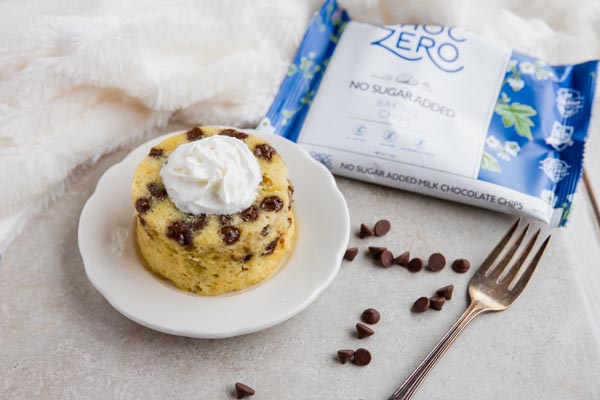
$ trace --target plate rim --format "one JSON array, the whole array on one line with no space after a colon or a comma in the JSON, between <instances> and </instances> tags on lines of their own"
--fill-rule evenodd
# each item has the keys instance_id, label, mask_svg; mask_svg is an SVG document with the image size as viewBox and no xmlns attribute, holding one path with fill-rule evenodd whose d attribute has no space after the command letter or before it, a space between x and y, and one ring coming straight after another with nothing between
<instances>
[{"instance_id":1,"label":"plate rim","mask_svg":"<svg viewBox=\"0 0 600 400\"><path fill-rule=\"evenodd\" d=\"M132 149L123 159L106 170L98 180L94 189L82 209L78 224L78 245L87 278L95 289L104 297L113 308L127 318L141 325L153 330L173 335L195 338L213 339L233 337L258 332L275 326L284 322L305 310L333 281L339 272L350 237L350 216L346 200L330 171L323 165L311 157L307 151L295 143L278 135L259 131L252 129L235 129L268 139L275 137L275 141L281 140L296 148L302 156L304 161L316 167L316 171L326 177L328 187L336 196L338 201L344 206L340 208L345 218L339 223L341 240L340 245L336 250L335 259L338 260L327 277L312 289L311 293L295 306L274 318L269 318L262 322L215 332L210 330L201 332L196 329L182 329L156 325L127 311L99 281L91 270L91 264L95 262L89 258L93 255L85 247L90 244L86 242L85 221L94 206L97 199L98 191L104 182L112 174L125 166L132 154L141 149L156 144L168 137L185 131L181 130L166 133L150 139ZM244 293L239 293L241 299ZM145 268L138 259L141 267ZM222 125L218 128L227 128ZM187 296L187 292L181 294ZM146 273L151 274L147 269Z\"/></svg>"}]
</instances>

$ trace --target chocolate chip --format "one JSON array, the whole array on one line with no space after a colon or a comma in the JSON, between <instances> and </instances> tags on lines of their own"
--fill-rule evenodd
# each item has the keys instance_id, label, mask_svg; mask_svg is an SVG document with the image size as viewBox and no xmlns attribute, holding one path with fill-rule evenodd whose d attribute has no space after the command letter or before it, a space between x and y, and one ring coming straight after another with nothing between
<instances>
[{"instance_id":1,"label":"chocolate chip","mask_svg":"<svg viewBox=\"0 0 600 400\"><path fill-rule=\"evenodd\" d=\"M263 143L265 144L260 144L255 147L254 150L254 154L257 158L261 158L270 162L273 156L273 155L277 154L276 150L271 146L269 144Z\"/></svg>"},{"instance_id":2,"label":"chocolate chip","mask_svg":"<svg viewBox=\"0 0 600 400\"><path fill-rule=\"evenodd\" d=\"M157 199L160 200L164 199L168 197L168 194L166 188L161 184L153 182L153 183L148 183L147 188L152 196Z\"/></svg>"},{"instance_id":3,"label":"chocolate chip","mask_svg":"<svg viewBox=\"0 0 600 400\"><path fill-rule=\"evenodd\" d=\"M428 269L434 272L438 272L442 270L445 266L446 264L446 260L444 256L440 253L435 253L431 254L428 260Z\"/></svg>"},{"instance_id":4,"label":"chocolate chip","mask_svg":"<svg viewBox=\"0 0 600 400\"><path fill-rule=\"evenodd\" d=\"M380 265L386 268L388 268L392 265L393 259L394 258L392 253L388 250L384 250L380 253L379 258Z\"/></svg>"},{"instance_id":5,"label":"chocolate chip","mask_svg":"<svg viewBox=\"0 0 600 400\"><path fill-rule=\"evenodd\" d=\"M206 214L192 215L194 214L188 214L190 220L189 224L190 228L194 231L199 231L203 229L205 227L206 223L206 218L207 218Z\"/></svg>"},{"instance_id":6,"label":"chocolate chip","mask_svg":"<svg viewBox=\"0 0 600 400\"><path fill-rule=\"evenodd\" d=\"M394 257L393 263L404 267L407 267L409 263L410 259L410 254L407 250L406 252L404 252L395 258Z\"/></svg>"},{"instance_id":7,"label":"chocolate chip","mask_svg":"<svg viewBox=\"0 0 600 400\"><path fill-rule=\"evenodd\" d=\"M356 247L351 247L353 248L349 248L345 251L344 258L345 260L352 261L354 260L358 253L358 248Z\"/></svg>"},{"instance_id":8,"label":"chocolate chip","mask_svg":"<svg viewBox=\"0 0 600 400\"><path fill-rule=\"evenodd\" d=\"M240 212L240 217L241 217L243 221L247 222L251 221L255 221L258 217L259 208L255 205L251 205L251 206L247 208L247 209Z\"/></svg>"},{"instance_id":9,"label":"chocolate chip","mask_svg":"<svg viewBox=\"0 0 600 400\"><path fill-rule=\"evenodd\" d=\"M364 224L361 224L359 234L358 232L358 236L361 238L364 238L369 237L374 235L374 233L372 229Z\"/></svg>"},{"instance_id":10,"label":"chocolate chip","mask_svg":"<svg viewBox=\"0 0 600 400\"><path fill-rule=\"evenodd\" d=\"M343 364L347 363L353 356L354 354L354 350L348 349L344 349L342 350L338 350L337 352L338 360Z\"/></svg>"},{"instance_id":11,"label":"chocolate chip","mask_svg":"<svg viewBox=\"0 0 600 400\"><path fill-rule=\"evenodd\" d=\"M354 356L353 361L356 365L360 366L364 366L368 365L371 361L372 360L372 356L370 352L366 349L362 348L358 348L354 353Z\"/></svg>"},{"instance_id":12,"label":"chocolate chip","mask_svg":"<svg viewBox=\"0 0 600 400\"><path fill-rule=\"evenodd\" d=\"M466 273L470 268L470 262L466 259L458 259L453 262L452 267L453 270L458 273Z\"/></svg>"},{"instance_id":13,"label":"chocolate chip","mask_svg":"<svg viewBox=\"0 0 600 400\"><path fill-rule=\"evenodd\" d=\"M269 224L268 224L264 226L261 231L261 235L263 236L267 236L270 231L270 227L271 228Z\"/></svg>"},{"instance_id":14,"label":"chocolate chip","mask_svg":"<svg viewBox=\"0 0 600 400\"><path fill-rule=\"evenodd\" d=\"M421 297L415 301L412 307L412 311L416 313L420 313L425 311L429 309L430 303L429 299L426 297Z\"/></svg>"},{"instance_id":15,"label":"chocolate chip","mask_svg":"<svg viewBox=\"0 0 600 400\"><path fill-rule=\"evenodd\" d=\"M372 329L365 325L361 323L357 323L356 325L357 335L359 339L361 339L374 335L375 332Z\"/></svg>"},{"instance_id":16,"label":"chocolate chip","mask_svg":"<svg viewBox=\"0 0 600 400\"><path fill-rule=\"evenodd\" d=\"M280 197L276 196L268 196L262 200L261 205L260 204L261 209L268 211L273 211L277 212L281 210L283 207L283 201Z\"/></svg>"},{"instance_id":17,"label":"chocolate chip","mask_svg":"<svg viewBox=\"0 0 600 400\"><path fill-rule=\"evenodd\" d=\"M424 266L424 263L422 259L418 258L415 258L411 259L407 266L407 268L410 272L414 273L418 272L422 270Z\"/></svg>"},{"instance_id":18,"label":"chocolate chip","mask_svg":"<svg viewBox=\"0 0 600 400\"><path fill-rule=\"evenodd\" d=\"M176 241L183 246L191 246L193 243L193 238L192 231L190 227L186 222L182 221L176 221L167 226L167 237Z\"/></svg>"},{"instance_id":19,"label":"chocolate chip","mask_svg":"<svg viewBox=\"0 0 600 400\"><path fill-rule=\"evenodd\" d=\"M248 134L238 131L234 129L225 129L220 132L219 135L227 136L236 138L242 140L246 139L248 136Z\"/></svg>"},{"instance_id":20,"label":"chocolate chip","mask_svg":"<svg viewBox=\"0 0 600 400\"><path fill-rule=\"evenodd\" d=\"M221 225L228 225L231 223L231 219L232 219L231 215L220 215L219 217L219 221Z\"/></svg>"},{"instance_id":21,"label":"chocolate chip","mask_svg":"<svg viewBox=\"0 0 600 400\"><path fill-rule=\"evenodd\" d=\"M273 253L279 241L279 238L276 239L268 244L265 249L265 251L261 254L264 255L269 255Z\"/></svg>"},{"instance_id":22,"label":"chocolate chip","mask_svg":"<svg viewBox=\"0 0 600 400\"><path fill-rule=\"evenodd\" d=\"M135 207L137 211L139 214L143 214L147 213L150 209L151 207L151 203L149 198L140 198L136 200Z\"/></svg>"},{"instance_id":23,"label":"chocolate chip","mask_svg":"<svg viewBox=\"0 0 600 400\"><path fill-rule=\"evenodd\" d=\"M429 299L430 307L431 308L435 310L440 311L442 308L446 300L444 297L440 296L434 296Z\"/></svg>"},{"instance_id":24,"label":"chocolate chip","mask_svg":"<svg viewBox=\"0 0 600 400\"><path fill-rule=\"evenodd\" d=\"M243 259L244 264L245 263L249 261L250 261L253 256L253 254L252 253L248 253Z\"/></svg>"},{"instance_id":25,"label":"chocolate chip","mask_svg":"<svg viewBox=\"0 0 600 400\"><path fill-rule=\"evenodd\" d=\"M193 141L198 140L203 138L204 134L202 130L198 127L193 127L193 128L189 130L186 132L186 136L188 141Z\"/></svg>"},{"instance_id":26,"label":"chocolate chip","mask_svg":"<svg viewBox=\"0 0 600 400\"><path fill-rule=\"evenodd\" d=\"M382 252L388 248L384 247L377 247L369 246L368 249L373 258L378 259Z\"/></svg>"},{"instance_id":27,"label":"chocolate chip","mask_svg":"<svg viewBox=\"0 0 600 400\"><path fill-rule=\"evenodd\" d=\"M164 150L162 149L152 147L150 150L149 155L150 157L159 158L163 155Z\"/></svg>"},{"instance_id":28,"label":"chocolate chip","mask_svg":"<svg viewBox=\"0 0 600 400\"><path fill-rule=\"evenodd\" d=\"M377 222L374 227L374 232L375 236L383 236L388 233L391 227L390 221L383 219L378 221Z\"/></svg>"},{"instance_id":29,"label":"chocolate chip","mask_svg":"<svg viewBox=\"0 0 600 400\"><path fill-rule=\"evenodd\" d=\"M221 228L221 235L224 242L229 245L234 243L238 241L240 237L240 230L232 226L225 226Z\"/></svg>"},{"instance_id":30,"label":"chocolate chip","mask_svg":"<svg viewBox=\"0 0 600 400\"><path fill-rule=\"evenodd\" d=\"M235 383L235 389L237 397L237 399L242 399L249 396L253 396L255 394L255 390L254 390L245 384L237 382L239 383Z\"/></svg>"},{"instance_id":31,"label":"chocolate chip","mask_svg":"<svg viewBox=\"0 0 600 400\"><path fill-rule=\"evenodd\" d=\"M454 286L452 285L447 285L449 286L445 286L437 290L436 293L438 296L442 296L447 300L451 300L452 298Z\"/></svg>"},{"instance_id":32,"label":"chocolate chip","mask_svg":"<svg viewBox=\"0 0 600 400\"><path fill-rule=\"evenodd\" d=\"M364 310L361 316L362 321L369 324L375 324L379 322L380 320L380 314L376 309L372 308L367 308L369 309Z\"/></svg>"}]
</instances>

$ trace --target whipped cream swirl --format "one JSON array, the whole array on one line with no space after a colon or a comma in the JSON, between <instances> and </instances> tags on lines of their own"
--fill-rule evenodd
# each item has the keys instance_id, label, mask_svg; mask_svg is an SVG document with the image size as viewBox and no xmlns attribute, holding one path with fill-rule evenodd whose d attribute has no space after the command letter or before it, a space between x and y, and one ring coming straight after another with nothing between
<instances>
[{"instance_id":1,"label":"whipped cream swirl","mask_svg":"<svg viewBox=\"0 0 600 400\"><path fill-rule=\"evenodd\" d=\"M257 160L244 142L238 139L226 136L212 136L207 138L178 146L171 154L161 170L160 174L169 196L177 208L187 213L198 214L230 214L241 211L249 207L257 197L257 189L263 177Z\"/></svg>"}]
</instances>

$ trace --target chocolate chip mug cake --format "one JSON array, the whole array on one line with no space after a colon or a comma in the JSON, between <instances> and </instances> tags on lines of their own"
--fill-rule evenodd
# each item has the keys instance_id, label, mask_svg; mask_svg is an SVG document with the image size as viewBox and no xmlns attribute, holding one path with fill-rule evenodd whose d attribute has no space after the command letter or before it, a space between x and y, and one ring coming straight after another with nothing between
<instances>
[{"instance_id":1,"label":"chocolate chip mug cake","mask_svg":"<svg viewBox=\"0 0 600 400\"><path fill-rule=\"evenodd\" d=\"M293 188L287 177L288 171L278 152L262 138L233 129L224 129L216 127L196 127L188 131L171 136L150 150L148 155L137 167L133 180L132 197L136 212L136 236L140 254L147 268L157 275L170 281L179 288L198 294L211 296L242 289L259 282L271 275L292 247L294 234L294 218L291 208Z\"/></svg>"}]
</instances>

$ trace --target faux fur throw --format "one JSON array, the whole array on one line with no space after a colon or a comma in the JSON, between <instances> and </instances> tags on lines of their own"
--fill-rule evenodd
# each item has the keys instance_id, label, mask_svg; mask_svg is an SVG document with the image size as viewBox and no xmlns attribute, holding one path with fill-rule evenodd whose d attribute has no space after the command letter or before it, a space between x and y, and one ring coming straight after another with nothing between
<instances>
[{"instance_id":1,"label":"faux fur throw","mask_svg":"<svg viewBox=\"0 0 600 400\"><path fill-rule=\"evenodd\" d=\"M171 120L191 125L200 123L251 126L257 122L269 106L312 14L321 3L317 0L43 0L4 0L0 6L0 253L4 250L31 218L64 192L69 173L79 164L92 163L105 153L126 145L136 138L157 133ZM374 23L425 23L462 26L492 40L503 42L520 51L555 62L576 62L600 56L600 4L594 0L567 1L551 0L476 1L458 0L339 0L354 19Z\"/></svg>"}]
</instances>

